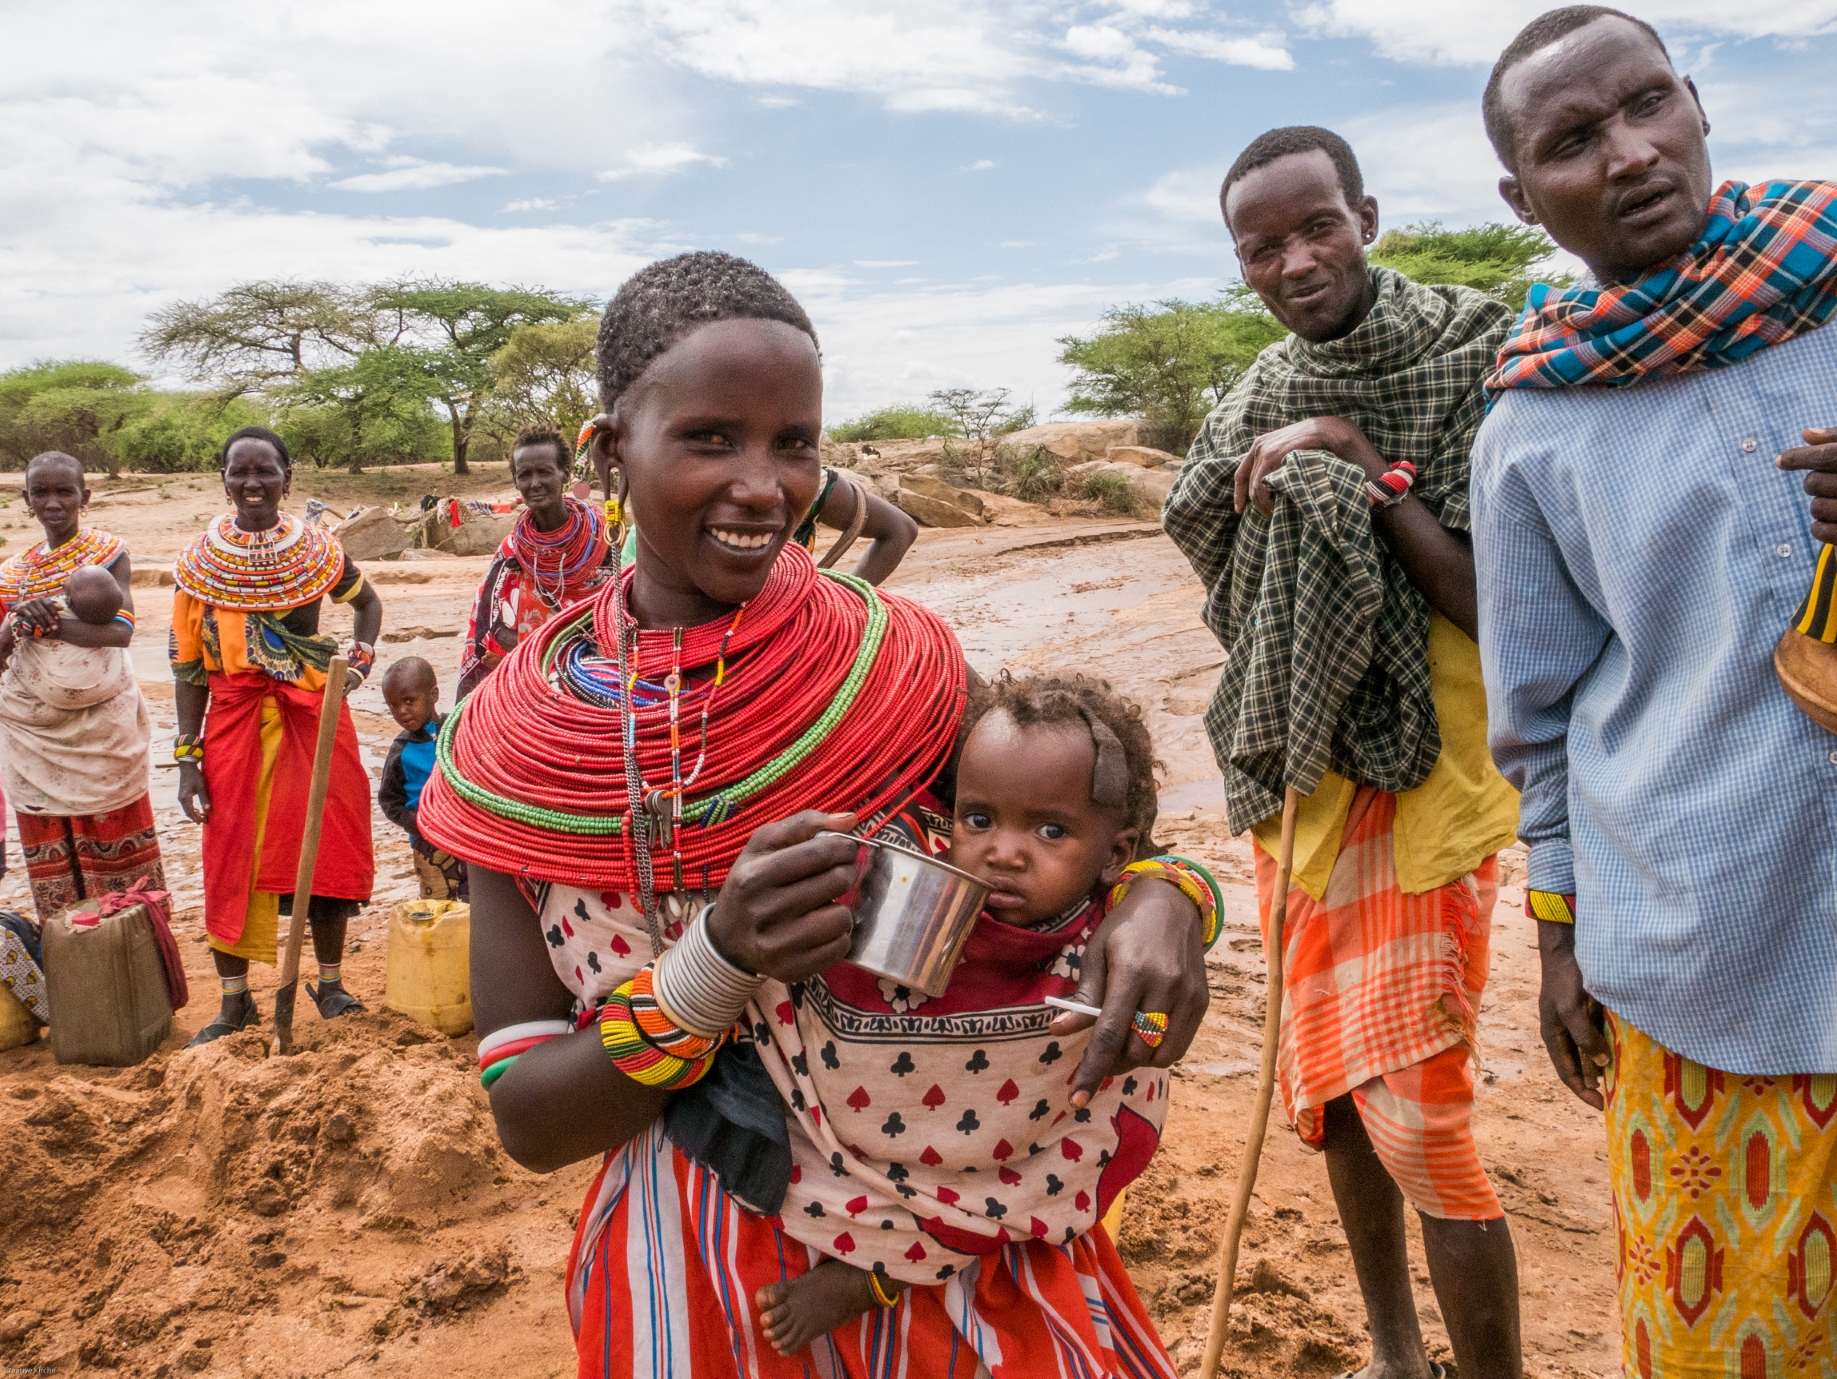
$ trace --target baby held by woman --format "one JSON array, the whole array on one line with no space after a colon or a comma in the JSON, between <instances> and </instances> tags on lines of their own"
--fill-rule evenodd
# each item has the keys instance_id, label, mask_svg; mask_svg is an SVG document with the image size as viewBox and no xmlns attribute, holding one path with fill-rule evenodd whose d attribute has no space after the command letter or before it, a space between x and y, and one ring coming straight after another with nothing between
<instances>
[{"instance_id":1,"label":"baby held by woman","mask_svg":"<svg viewBox=\"0 0 1837 1379\"><path fill-rule=\"evenodd\" d=\"M909 1121L916 1142L902 1152L932 1170L920 1179L896 1161L887 1170L929 1237L960 1253L977 1250L976 1233L952 1227L924 1210L923 1197L972 1212L991 1235L986 1248L1026 1234L1066 1244L1089 1233L1101 1249L1113 1248L1096 1225L1116 1194L1146 1166L1157 1144L1166 1106L1166 1075L1151 1067L1111 1080L1088 1102L1067 1095L1074 1050L1040 1038L992 1036L991 1011L1016 1031L1044 1030L1057 1013L1043 998L1071 995L1085 943L1113 902L1112 889L1145 874L1172 880L1202 905L1208 938L1216 934L1216 898L1208 877L1180 859L1135 860L1148 852L1156 811L1153 746L1139 709L1100 682L1080 676L1012 678L974 689L964 723L947 860L991 887L986 908L942 999L893 988L894 1007L919 1018L907 1026L920 1057L883 1045L898 1090L884 1105L865 1084L826 1111L838 1134L898 1135ZM760 1288L755 1298L767 1340L787 1357L875 1307L893 1307L928 1259L923 1238L897 1257L904 1279L880 1262L864 1269L837 1257L871 1241L870 1233L842 1231L819 1264L796 1277ZM924 1125L925 1111L946 1105L963 1116L942 1134ZM1152 1048L1162 1036L1152 1013L1141 1013L1135 1029ZM849 1205L851 1222L871 1224L875 1212L865 1197Z\"/></svg>"}]
</instances>

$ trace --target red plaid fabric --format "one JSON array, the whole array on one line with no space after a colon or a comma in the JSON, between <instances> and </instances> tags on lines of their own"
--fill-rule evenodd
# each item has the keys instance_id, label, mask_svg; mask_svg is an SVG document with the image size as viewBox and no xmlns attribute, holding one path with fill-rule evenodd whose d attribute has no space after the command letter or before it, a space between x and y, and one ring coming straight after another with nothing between
<instances>
[{"instance_id":1,"label":"red plaid fabric","mask_svg":"<svg viewBox=\"0 0 1837 1379\"><path fill-rule=\"evenodd\" d=\"M1641 378L1726 366L1823 324L1837 308L1837 183L1775 181L1752 186L1730 180L1716 191L1702 235L1678 260L1636 282L1602 289L1532 285L1524 312L1500 352L1497 370L1485 381L1489 395L1511 388L1551 388L1582 384L1625 385Z\"/></svg>"}]
</instances>

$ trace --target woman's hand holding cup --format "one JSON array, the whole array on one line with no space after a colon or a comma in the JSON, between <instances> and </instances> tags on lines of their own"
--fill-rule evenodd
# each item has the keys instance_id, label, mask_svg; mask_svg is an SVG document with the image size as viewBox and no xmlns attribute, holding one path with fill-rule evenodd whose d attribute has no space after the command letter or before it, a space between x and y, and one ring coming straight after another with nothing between
<instances>
[{"instance_id":1,"label":"woman's hand holding cup","mask_svg":"<svg viewBox=\"0 0 1837 1379\"><path fill-rule=\"evenodd\" d=\"M850 909L836 902L856 884L859 844L851 838L827 835L845 834L859 822L855 814L827 814L811 809L755 830L734 865L705 923L716 949L731 963L749 972L787 983L805 979L844 959L849 949L855 922Z\"/></svg>"}]
</instances>

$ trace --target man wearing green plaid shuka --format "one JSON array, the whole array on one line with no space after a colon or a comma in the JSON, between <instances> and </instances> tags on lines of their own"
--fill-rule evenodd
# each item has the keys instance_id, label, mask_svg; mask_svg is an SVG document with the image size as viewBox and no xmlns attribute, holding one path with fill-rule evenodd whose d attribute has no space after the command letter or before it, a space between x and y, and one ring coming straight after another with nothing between
<instances>
[{"instance_id":1,"label":"man wearing green plaid shuka","mask_svg":"<svg viewBox=\"0 0 1837 1379\"><path fill-rule=\"evenodd\" d=\"M1285 1109L1305 1142L1323 1151L1367 1310L1373 1350L1369 1375L1422 1377L1431 1371L1410 1288L1403 1201L1418 1208L1430 1271L1462 1379L1520 1379L1516 1262L1509 1229L1472 1141L1472 1050L1497 886L1494 854L1513 840L1518 808L1486 752L1468 502L1468 452L1486 407L1481 387L1513 318L1507 307L1467 287L1423 286L1363 258L1378 221L1350 148L1329 131L1304 127L1270 131L1245 150L1227 176L1220 199L1246 280L1291 335L1266 349L1205 423L1163 512L1163 525L1206 584L1205 619L1230 656L1204 721L1221 769L1232 832L1255 831L1260 906L1267 917L1285 786L1302 792L1284 950L1288 974L1278 1066Z\"/></svg>"}]
</instances>

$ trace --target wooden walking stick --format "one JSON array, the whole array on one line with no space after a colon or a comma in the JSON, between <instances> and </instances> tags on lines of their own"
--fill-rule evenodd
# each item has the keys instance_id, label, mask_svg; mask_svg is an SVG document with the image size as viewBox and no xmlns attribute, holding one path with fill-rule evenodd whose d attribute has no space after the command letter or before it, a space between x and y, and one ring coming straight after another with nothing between
<instances>
[{"instance_id":1,"label":"wooden walking stick","mask_svg":"<svg viewBox=\"0 0 1837 1379\"><path fill-rule=\"evenodd\" d=\"M1220 1262L1208 1337L1200 1372L1201 1379L1216 1379L1227 1331L1240 1241L1257 1178L1276 1077L1284 983L1284 927L1293 858L1300 793L1291 785L1285 793L1276 870L1265 951L1267 969L1266 1010L1260 1077L1250 1128L1221 1247Z\"/></svg>"},{"instance_id":2,"label":"wooden walking stick","mask_svg":"<svg viewBox=\"0 0 1837 1379\"><path fill-rule=\"evenodd\" d=\"M337 729L345 693L348 660L337 655L330 661L320 709L316 747L300 845L289 930L273 1007L277 1052L284 1055L293 1052L292 1023L297 991L301 951L306 927Z\"/></svg>"}]
</instances>

